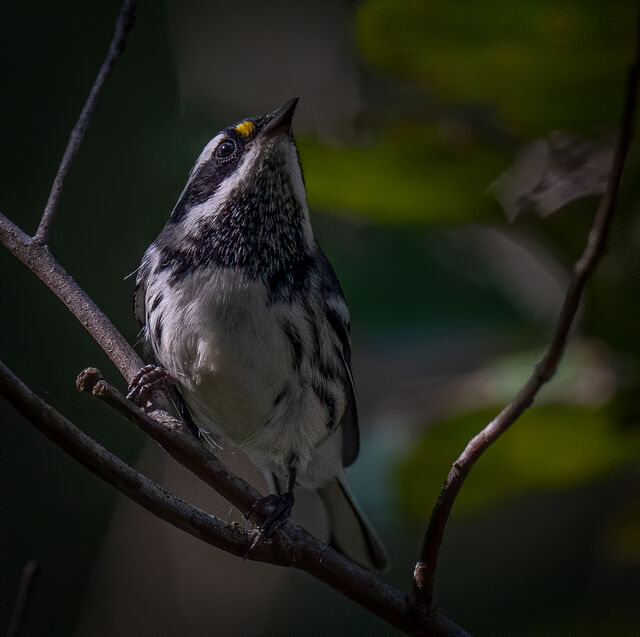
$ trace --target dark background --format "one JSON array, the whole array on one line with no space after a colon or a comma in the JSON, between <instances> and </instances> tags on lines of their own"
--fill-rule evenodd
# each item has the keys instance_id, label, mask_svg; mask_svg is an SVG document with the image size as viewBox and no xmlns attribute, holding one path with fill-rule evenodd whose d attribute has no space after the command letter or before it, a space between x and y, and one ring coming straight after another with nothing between
<instances>
[{"instance_id":1,"label":"dark background","mask_svg":"<svg viewBox=\"0 0 640 637\"><path fill-rule=\"evenodd\" d=\"M617 126L626 70L633 56L636 2L336 2L142 2L125 52L103 94L66 185L51 241L53 252L132 343L138 338L131 310L132 272L169 214L202 147L221 128L248 115L268 112L295 94L301 97L296 126L315 229L341 280L352 315L355 372L363 433L362 455L348 475L360 500L388 546L393 564L389 579L406 589L424 525L448 468L465 444L512 396L542 353L557 312L571 262L579 255L596 205L594 197L576 201L546 217L527 211L511 223L487 187L511 165L519 148L558 129L592 139ZM633 635L640 631L639 380L640 337L638 144L633 143L607 256L587 289L577 327L559 373L532 408L479 462L459 496L446 536L437 577L437 600L454 620L477 635ZM105 54L120 3L4 1L0 9L0 210L28 232L34 233L66 141ZM83 610L93 568L117 494L51 445L5 403L1 403L0 631L7 625L22 566L33 555L41 565L25 634L72 635ZM73 387L76 373L93 364L118 384L118 372L68 312L18 261L3 250L0 254L0 356L26 382L82 428L133 464L143 447L143 436ZM268 619L255 623L254 634L393 634L393 630L323 586L301 575L296 589L279 588ZM211 634L238 634L232 620L211 628ZM240 598L236 613L248 612Z\"/></svg>"}]
</instances>

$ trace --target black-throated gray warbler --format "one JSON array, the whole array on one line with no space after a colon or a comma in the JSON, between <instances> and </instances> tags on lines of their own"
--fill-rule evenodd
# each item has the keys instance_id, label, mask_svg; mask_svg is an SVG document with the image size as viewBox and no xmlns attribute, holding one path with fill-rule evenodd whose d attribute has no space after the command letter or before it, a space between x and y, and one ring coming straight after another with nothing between
<instances>
[{"instance_id":1,"label":"black-throated gray warbler","mask_svg":"<svg viewBox=\"0 0 640 637\"><path fill-rule=\"evenodd\" d=\"M166 225L146 252L138 272L135 299L136 314L155 357L173 379L197 427L212 434L219 443L237 445L265 474L279 501L271 521L287 516L293 504L293 484L317 491L329 515L332 545L368 568L382 570L388 565L385 551L358 511L345 483L344 467L353 463L360 447L355 397L350 365L349 315L337 277L315 239L310 222L301 167L291 128L296 98L268 116L247 119L218 133L204 148ZM134 397L155 372L142 373L132 392Z\"/></svg>"}]
</instances>

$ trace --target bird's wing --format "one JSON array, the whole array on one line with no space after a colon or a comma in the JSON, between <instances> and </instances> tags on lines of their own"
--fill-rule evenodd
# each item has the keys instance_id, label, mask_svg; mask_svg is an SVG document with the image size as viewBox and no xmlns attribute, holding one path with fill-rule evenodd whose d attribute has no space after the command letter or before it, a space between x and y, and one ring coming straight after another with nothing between
<instances>
[{"instance_id":1,"label":"bird's wing","mask_svg":"<svg viewBox=\"0 0 640 637\"><path fill-rule=\"evenodd\" d=\"M143 258L142 262L138 270L136 278L136 284L133 297L133 307L135 316L138 323L141 328L144 328L146 324L146 310L145 303L147 279L149 269L146 258Z\"/></svg>"},{"instance_id":2,"label":"bird's wing","mask_svg":"<svg viewBox=\"0 0 640 637\"><path fill-rule=\"evenodd\" d=\"M346 400L346 406L339 425L342 431L343 441L343 466L347 467L353 463L357 457L359 450L359 431L355 390L351 368L350 326L347 309L342 290L336 275L330 263L320 248L318 246L318 257L322 279L322 291L325 304L325 310L328 322L339 340L344 370L343 380Z\"/></svg>"}]
</instances>

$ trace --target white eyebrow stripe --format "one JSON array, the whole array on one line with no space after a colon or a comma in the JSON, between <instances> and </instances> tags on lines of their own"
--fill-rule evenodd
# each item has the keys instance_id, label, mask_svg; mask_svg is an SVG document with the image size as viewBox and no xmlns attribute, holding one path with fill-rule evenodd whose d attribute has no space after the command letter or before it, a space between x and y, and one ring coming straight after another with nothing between
<instances>
[{"instance_id":1,"label":"white eyebrow stripe","mask_svg":"<svg viewBox=\"0 0 640 637\"><path fill-rule=\"evenodd\" d=\"M228 178L223 181L213 195L206 201L193 207L182 223L186 233L199 233L199 221L208 216L214 216L218 210L222 207L232 190L244 179L258 155L258 146L254 145L246 154L237 168ZM207 145L210 146L216 138Z\"/></svg>"},{"instance_id":2,"label":"white eyebrow stripe","mask_svg":"<svg viewBox=\"0 0 640 637\"><path fill-rule=\"evenodd\" d=\"M191 170L189 177L189 182L192 177L200 166L210 159L211 155L214 150L222 140L222 139L226 137L225 133L221 132L209 141L200 154L196 162Z\"/></svg>"}]
</instances>

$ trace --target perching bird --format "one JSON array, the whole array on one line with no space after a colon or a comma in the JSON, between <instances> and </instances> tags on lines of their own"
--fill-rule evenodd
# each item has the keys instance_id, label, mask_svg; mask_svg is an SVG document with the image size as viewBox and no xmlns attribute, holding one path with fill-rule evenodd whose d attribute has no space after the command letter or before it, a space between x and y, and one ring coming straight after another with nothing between
<instances>
[{"instance_id":1,"label":"perching bird","mask_svg":"<svg viewBox=\"0 0 640 637\"><path fill-rule=\"evenodd\" d=\"M212 435L218 443L236 445L262 471L279 498L276 516L286 517L292 508L294 485L317 491L329 516L332 545L367 568L380 571L387 567L387 553L356 507L345 481L344 468L354 462L358 453L359 437L354 388L350 365L350 317L336 275L313 235L307 205L302 171L291 128L297 97L269 115L247 119L218 133L204 148L166 225L144 255L137 277L135 311L154 356L175 383L196 426Z\"/></svg>"}]
</instances>

